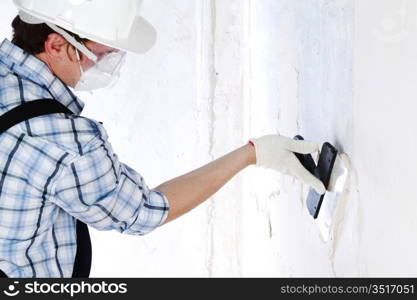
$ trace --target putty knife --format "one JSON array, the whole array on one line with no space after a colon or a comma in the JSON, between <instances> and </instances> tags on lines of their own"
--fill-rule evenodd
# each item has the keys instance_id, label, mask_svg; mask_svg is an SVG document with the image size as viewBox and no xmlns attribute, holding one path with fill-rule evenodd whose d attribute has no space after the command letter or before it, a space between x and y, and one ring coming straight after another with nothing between
<instances>
[{"instance_id":1,"label":"putty knife","mask_svg":"<svg viewBox=\"0 0 417 300\"><path fill-rule=\"evenodd\" d=\"M315 220L319 227L322 236L325 241L327 241L329 236L336 207L339 196L342 194L347 175L347 170L343 163L343 161L339 158L337 149L332 145L327 142L323 144L318 160L317 167L311 154L305 154L294 153L301 163L308 171L321 180L326 188L326 193L323 195L318 194L313 188L310 188L308 194L306 202L309 213ZM294 139L299 140L304 140L302 136L297 135Z\"/></svg>"}]
</instances>

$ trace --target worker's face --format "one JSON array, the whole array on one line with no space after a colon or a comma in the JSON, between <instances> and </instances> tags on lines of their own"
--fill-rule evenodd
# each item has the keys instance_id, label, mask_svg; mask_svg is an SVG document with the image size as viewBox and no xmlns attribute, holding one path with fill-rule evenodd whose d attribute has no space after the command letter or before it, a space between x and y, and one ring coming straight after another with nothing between
<instances>
[{"instance_id":1,"label":"worker's face","mask_svg":"<svg viewBox=\"0 0 417 300\"><path fill-rule=\"evenodd\" d=\"M94 65L95 63L80 51L78 51L80 57L80 61L78 60L75 48L60 35L54 33L49 35L48 39L45 43L45 52L37 56L40 58L47 64L51 71L67 85L71 87L75 87L81 77L80 64L84 72L86 71ZM98 61L108 54L113 52L117 52L119 50L91 41L87 41L83 44L98 57Z\"/></svg>"},{"instance_id":2,"label":"worker's face","mask_svg":"<svg viewBox=\"0 0 417 300\"><path fill-rule=\"evenodd\" d=\"M97 56L97 61L99 61L105 57L107 55L114 52L120 51L116 49L111 47L100 44L96 42L90 41L86 41L84 44L89 50ZM94 62L91 60L85 55L80 51L77 52L80 54L80 62L84 71L88 70L90 68L94 65Z\"/></svg>"},{"instance_id":3,"label":"worker's face","mask_svg":"<svg viewBox=\"0 0 417 300\"><path fill-rule=\"evenodd\" d=\"M87 41L83 43L97 58L97 63L101 60L106 56L111 53L120 51L111 47L100 44L96 42L91 41ZM74 77L74 82L69 86L74 87L80 79L82 74L80 66L84 72L93 67L95 63L85 55L85 54L78 50L79 58L81 59L76 58L77 63L75 67L78 71L78 75ZM73 46L73 52L77 51Z\"/></svg>"}]
</instances>

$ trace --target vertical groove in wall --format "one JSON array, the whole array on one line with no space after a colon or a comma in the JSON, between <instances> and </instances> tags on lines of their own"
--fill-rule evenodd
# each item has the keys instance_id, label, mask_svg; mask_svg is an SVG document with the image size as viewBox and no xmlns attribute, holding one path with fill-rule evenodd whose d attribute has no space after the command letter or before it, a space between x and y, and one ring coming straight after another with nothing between
<instances>
[{"instance_id":1,"label":"vertical groove in wall","mask_svg":"<svg viewBox=\"0 0 417 300\"><path fill-rule=\"evenodd\" d=\"M356 216L354 234L352 234L352 240L356 242L356 255L352 261L354 261L355 271L354 275L360 277L369 276L366 271L367 266L361 258L363 254L362 247L358 246L362 244L361 240L362 236L361 231L364 215L361 207L363 203L360 198L361 195L359 189L359 181L356 167L352 161L352 168L350 171L349 185L350 184L349 190L351 195L348 201L352 201L352 206L353 208L351 214ZM352 22L351 27L351 39L349 42L351 46L351 61L350 65L352 66L351 73L351 101L352 105L351 110L352 110L351 129L350 144L353 146L355 139L354 134L356 133L354 124L358 124L356 118L355 100L358 99L357 94L358 89L355 85L356 74L355 63L357 60L356 46L357 22L357 0L353 0L351 4L351 18ZM352 151L350 158L351 160L355 156L354 147L351 147Z\"/></svg>"},{"instance_id":2,"label":"vertical groove in wall","mask_svg":"<svg viewBox=\"0 0 417 300\"><path fill-rule=\"evenodd\" d=\"M357 0L353 0L352 3L352 30L351 35L352 55L351 59L352 71L352 80L351 84L352 94L351 93L352 101L352 112L355 112L355 100L357 99L355 83L355 71L356 53L356 43L357 21L356 15L357 7ZM352 166L353 172L351 176L353 182L351 186L356 187L352 191L355 195L356 205L354 214L357 214L356 231L357 235L356 237L357 245L361 245L361 238L360 229L362 228L363 218L361 207L362 202L361 202L358 183L358 176L356 167L354 165ZM367 276L361 272L361 266L362 248L357 246L357 254L355 258L355 262L357 267L356 272L357 276ZM351 144L354 145L354 136L355 132L353 124L357 124L355 122L356 113L352 113L352 127ZM352 156L355 154L352 150Z\"/></svg>"},{"instance_id":3,"label":"vertical groove in wall","mask_svg":"<svg viewBox=\"0 0 417 300\"><path fill-rule=\"evenodd\" d=\"M208 154L211 160L215 160L215 156L213 152L214 146L214 135L216 119L214 108L215 96L217 82L216 73L216 4L216 0L208 0L209 11L210 11L208 20L210 28L210 43L208 53L209 68L208 72L209 86L210 91L208 100L209 118L209 145ZM208 245L207 270L209 278L213 276L214 245L214 224L213 220L215 211L215 203L213 197L209 200L209 204L207 212L208 216Z\"/></svg>"},{"instance_id":4,"label":"vertical groove in wall","mask_svg":"<svg viewBox=\"0 0 417 300\"><path fill-rule=\"evenodd\" d=\"M243 65L244 63L243 76L242 93L243 97L242 130L242 140L248 139L252 137L252 126L251 117L252 105L251 73L251 27L252 0L248 0L244 2L243 11L243 18L242 22L243 26L242 32L243 48ZM244 262L245 256L242 250L244 246L244 237L245 215L242 213L239 220L240 221L237 227L237 235L239 238L237 245L241 247L236 247L237 267L239 276L244 276ZM241 202L242 212L246 211L244 203L250 203L252 192L252 178L250 172L246 171L242 177L242 197Z\"/></svg>"},{"instance_id":5,"label":"vertical groove in wall","mask_svg":"<svg viewBox=\"0 0 417 300\"><path fill-rule=\"evenodd\" d=\"M296 129L298 134L302 134L301 130L300 117L300 109L299 109L301 101L300 92L300 71L299 60L295 59L293 67L296 74ZM298 8L297 4L294 7L294 3L287 3L289 10L295 14ZM296 40L296 49L298 49L298 47L301 47L298 40ZM304 201L305 200L301 199L302 207L304 207ZM294 24L296 27L297 21L294 21L296 23Z\"/></svg>"},{"instance_id":6,"label":"vertical groove in wall","mask_svg":"<svg viewBox=\"0 0 417 300\"><path fill-rule=\"evenodd\" d=\"M208 66L207 52L208 48L207 43L207 20L209 19L207 16L207 0L196 1L196 30L197 34L196 41L196 48L197 52L196 61L196 71L197 109L198 128L196 128L198 137L199 150L202 154L205 150L207 145L205 140L206 136L206 132L205 130L207 118L206 111L208 107L207 99L209 98L209 92L211 89L210 84L207 79L208 77ZM205 259L202 267L205 276L208 272L208 268ZM200 156L203 161L207 158L205 153ZM206 256L207 254L209 244L207 242L205 254ZM210 235L206 226L205 228L207 236Z\"/></svg>"}]
</instances>

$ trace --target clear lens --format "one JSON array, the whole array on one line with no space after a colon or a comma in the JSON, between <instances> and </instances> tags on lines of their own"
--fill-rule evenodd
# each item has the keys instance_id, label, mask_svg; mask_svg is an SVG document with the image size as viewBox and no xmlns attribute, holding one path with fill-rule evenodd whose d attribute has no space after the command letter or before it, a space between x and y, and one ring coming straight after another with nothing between
<instances>
[{"instance_id":1,"label":"clear lens","mask_svg":"<svg viewBox=\"0 0 417 300\"><path fill-rule=\"evenodd\" d=\"M98 69L102 72L107 74L112 75L119 73L121 68L124 64L125 62L126 52L122 51L118 51L120 52L115 52L108 54L99 61L96 65Z\"/></svg>"},{"instance_id":2,"label":"clear lens","mask_svg":"<svg viewBox=\"0 0 417 300\"><path fill-rule=\"evenodd\" d=\"M92 63L83 73L75 89L79 91L84 90L92 90L100 88L112 86L116 83L120 75L120 71L125 62L126 55L126 51L120 51L116 49L99 44L94 44L89 50L97 56L97 63L90 61L87 63Z\"/></svg>"}]
</instances>

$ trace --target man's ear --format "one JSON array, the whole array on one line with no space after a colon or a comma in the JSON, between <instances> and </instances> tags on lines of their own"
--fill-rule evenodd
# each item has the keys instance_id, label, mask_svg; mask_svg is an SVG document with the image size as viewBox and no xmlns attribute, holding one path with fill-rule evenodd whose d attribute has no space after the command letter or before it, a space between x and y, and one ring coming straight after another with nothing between
<instances>
[{"instance_id":1,"label":"man's ear","mask_svg":"<svg viewBox=\"0 0 417 300\"><path fill-rule=\"evenodd\" d=\"M68 55L72 61L73 57L74 53L70 53L72 52L68 50L69 44L60 34L54 33L50 33L52 34L49 34L44 44L45 53L49 58L57 60L65 60Z\"/></svg>"}]
</instances>

